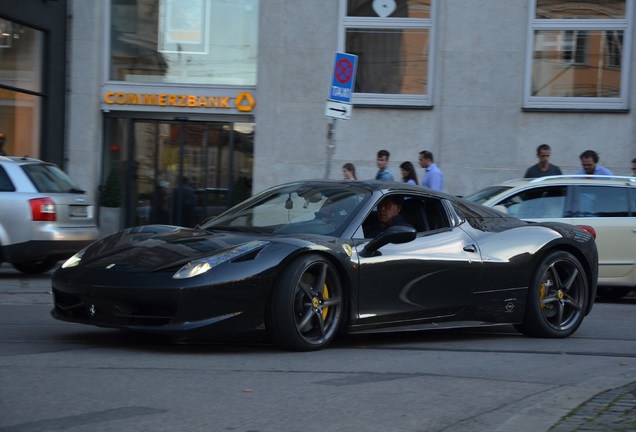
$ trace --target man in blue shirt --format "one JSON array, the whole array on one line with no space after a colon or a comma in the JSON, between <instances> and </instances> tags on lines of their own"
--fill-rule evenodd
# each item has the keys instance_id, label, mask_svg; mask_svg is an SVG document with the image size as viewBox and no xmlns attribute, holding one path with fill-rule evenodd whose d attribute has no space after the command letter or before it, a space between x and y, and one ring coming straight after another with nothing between
<instances>
[{"instance_id":1,"label":"man in blue shirt","mask_svg":"<svg viewBox=\"0 0 636 432\"><path fill-rule=\"evenodd\" d=\"M580 156L582 168L574 174L581 175L598 175L613 176L613 172L605 167L598 165L599 157L595 151L591 150L585 150Z\"/></svg>"},{"instance_id":2,"label":"man in blue shirt","mask_svg":"<svg viewBox=\"0 0 636 432\"><path fill-rule=\"evenodd\" d=\"M442 171L439 168L434 162L434 157L431 151L424 150L419 153L419 164L426 171L421 183L421 186L442 192L444 188L444 179Z\"/></svg>"},{"instance_id":3,"label":"man in blue shirt","mask_svg":"<svg viewBox=\"0 0 636 432\"><path fill-rule=\"evenodd\" d=\"M376 161L378 169L379 169L377 173L375 178L379 180L394 180L394 177L392 173L387 167L390 155L390 153L386 150L381 150L377 152L377 157Z\"/></svg>"}]
</instances>

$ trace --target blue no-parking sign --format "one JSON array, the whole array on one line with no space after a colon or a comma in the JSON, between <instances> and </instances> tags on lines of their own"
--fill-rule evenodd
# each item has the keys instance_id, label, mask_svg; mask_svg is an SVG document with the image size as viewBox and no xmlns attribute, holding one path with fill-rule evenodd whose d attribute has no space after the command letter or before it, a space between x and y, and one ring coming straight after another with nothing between
<instances>
[{"instance_id":1,"label":"blue no-parking sign","mask_svg":"<svg viewBox=\"0 0 636 432\"><path fill-rule=\"evenodd\" d=\"M354 86L356 73L357 59L356 55L349 54L340 52L336 52L334 58L331 83L328 100L350 103L352 97Z\"/></svg>"}]
</instances>

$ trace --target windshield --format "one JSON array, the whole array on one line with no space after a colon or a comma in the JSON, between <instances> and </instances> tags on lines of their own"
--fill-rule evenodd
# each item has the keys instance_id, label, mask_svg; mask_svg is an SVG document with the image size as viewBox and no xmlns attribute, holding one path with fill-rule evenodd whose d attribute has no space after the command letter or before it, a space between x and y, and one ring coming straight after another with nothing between
<instances>
[{"instance_id":1,"label":"windshield","mask_svg":"<svg viewBox=\"0 0 636 432\"><path fill-rule=\"evenodd\" d=\"M482 204L487 201L493 197L498 195L511 188L508 186L491 186L474 193L463 198L467 200L475 203Z\"/></svg>"},{"instance_id":2,"label":"windshield","mask_svg":"<svg viewBox=\"0 0 636 432\"><path fill-rule=\"evenodd\" d=\"M344 183L298 183L277 187L261 193L204 224L201 228L212 230L218 229L281 234L320 234L334 236L340 236L343 231L362 205L371 195L370 190Z\"/></svg>"}]
</instances>

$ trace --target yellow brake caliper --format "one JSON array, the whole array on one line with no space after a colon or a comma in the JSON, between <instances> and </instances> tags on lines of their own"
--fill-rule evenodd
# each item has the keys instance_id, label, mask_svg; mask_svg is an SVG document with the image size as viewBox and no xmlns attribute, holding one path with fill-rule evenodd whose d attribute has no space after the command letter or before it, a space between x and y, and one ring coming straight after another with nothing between
<instances>
[{"instance_id":1,"label":"yellow brake caliper","mask_svg":"<svg viewBox=\"0 0 636 432\"><path fill-rule=\"evenodd\" d=\"M539 289L540 302L540 306L543 310L546 306L545 303L543 301L545 297L546 291L545 281L544 283L543 281Z\"/></svg>"},{"instance_id":2,"label":"yellow brake caliper","mask_svg":"<svg viewBox=\"0 0 636 432\"><path fill-rule=\"evenodd\" d=\"M327 285L326 282L323 286L323 299L327 299L329 298L329 294ZM323 307L322 312L322 316L324 321L325 320L327 316L328 311L328 307Z\"/></svg>"}]
</instances>

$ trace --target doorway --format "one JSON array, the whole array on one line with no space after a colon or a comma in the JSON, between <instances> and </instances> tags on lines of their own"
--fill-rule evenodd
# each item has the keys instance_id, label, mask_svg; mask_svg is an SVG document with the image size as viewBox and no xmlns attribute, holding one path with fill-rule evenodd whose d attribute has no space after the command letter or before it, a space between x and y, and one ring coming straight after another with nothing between
<instances>
[{"instance_id":1,"label":"doorway","mask_svg":"<svg viewBox=\"0 0 636 432\"><path fill-rule=\"evenodd\" d=\"M166 224L193 227L214 216L250 196L253 164L254 123L223 122L171 121L140 119L113 119L107 122L105 138L106 143L101 191L102 206L115 177L120 183L121 203L120 228L151 224Z\"/></svg>"}]
</instances>

